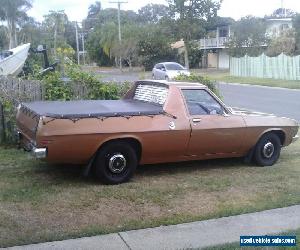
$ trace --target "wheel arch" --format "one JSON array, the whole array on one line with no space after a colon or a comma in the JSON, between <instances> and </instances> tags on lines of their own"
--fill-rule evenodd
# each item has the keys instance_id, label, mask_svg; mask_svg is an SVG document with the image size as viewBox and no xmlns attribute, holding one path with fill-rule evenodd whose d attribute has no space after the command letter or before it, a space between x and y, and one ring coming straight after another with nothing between
<instances>
[{"instance_id":1,"label":"wheel arch","mask_svg":"<svg viewBox=\"0 0 300 250\"><path fill-rule=\"evenodd\" d=\"M277 128L271 128L269 129L264 131L260 134L256 143L260 142L259 141L262 137L263 136L269 133L273 133L277 135L279 137L281 144L282 147L285 143L286 139L286 134L283 129Z\"/></svg>"},{"instance_id":2,"label":"wheel arch","mask_svg":"<svg viewBox=\"0 0 300 250\"><path fill-rule=\"evenodd\" d=\"M138 162L140 162L142 154L142 144L139 139L133 136L125 136L123 137L115 137L109 138L101 143L98 147L96 154L103 148L107 145L111 143L118 142L125 142L129 144L129 145L133 147L133 148L136 152L138 160Z\"/></svg>"}]
</instances>

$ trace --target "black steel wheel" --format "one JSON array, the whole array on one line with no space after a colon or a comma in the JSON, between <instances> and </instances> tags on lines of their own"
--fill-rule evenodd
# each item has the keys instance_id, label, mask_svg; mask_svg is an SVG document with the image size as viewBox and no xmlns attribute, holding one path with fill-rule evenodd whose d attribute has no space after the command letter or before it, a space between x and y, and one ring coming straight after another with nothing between
<instances>
[{"instance_id":1,"label":"black steel wheel","mask_svg":"<svg viewBox=\"0 0 300 250\"><path fill-rule=\"evenodd\" d=\"M118 184L129 181L133 175L136 169L138 162L136 153L132 146L125 142L120 141L116 141L108 144L101 148L98 153L95 159L94 166L94 172L97 178L101 181L107 184Z\"/></svg>"},{"instance_id":2,"label":"black steel wheel","mask_svg":"<svg viewBox=\"0 0 300 250\"><path fill-rule=\"evenodd\" d=\"M279 137L274 133L270 132L262 136L255 147L254 158L257 164L261 166L270 166L274 165L277 161L280 155L281 149L281 142Z\"/></svg>"}]
</instances>

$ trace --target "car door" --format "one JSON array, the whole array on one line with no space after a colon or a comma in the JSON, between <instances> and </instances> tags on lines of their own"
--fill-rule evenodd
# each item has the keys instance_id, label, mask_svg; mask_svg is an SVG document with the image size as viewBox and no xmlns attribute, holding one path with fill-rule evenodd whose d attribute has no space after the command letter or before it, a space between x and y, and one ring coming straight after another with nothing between
<instances>
[{"instance_id":1,"label":"car door","mask_svg":"<svg viewBox=\"0 0 300 250\"><path fill-rule=\"evenodd\" d=\"M161 79L161 70L162 64L158 64L156 65L154 71L155 69L155 74L154 75L155 79Z\"/></svg>"},{"instance_id":2,"label":"car door","mask_svg":"<svg viewBox=\"0 0 300 250\"><path fill-rule=\"evenodd\" d=\"M229 154L239 154L244 150L243 137L246 127L244 120L241 116L237 115L229 114L223 106L218 102L216 98L211 95L211 93L204 89L182 89L184 99L185 99L191 126L191 135L187 155L204 156L202 155Z\"/></svg>"},{"instance_id":3,"label":"car door","mask_svg":"<svg viewBox=\"0 0 300 250\"><path fill-rule=\"evenodd\" d=\"M162 64L160 71L161 76L160 79L165 80L166 76L166 72L167 70L165 66L165 65Z\"/></svg>"}]
</instances>

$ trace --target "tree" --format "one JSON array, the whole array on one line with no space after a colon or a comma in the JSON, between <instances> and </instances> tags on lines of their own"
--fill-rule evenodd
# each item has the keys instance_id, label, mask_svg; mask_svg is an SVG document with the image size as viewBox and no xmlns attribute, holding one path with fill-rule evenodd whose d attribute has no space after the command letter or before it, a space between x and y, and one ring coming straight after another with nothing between
<instances>
[{"instance_id":1,"label":"tree","mask_svg":"<svg viewBox=\"0 0 300 250\"><path fill-rule=\"evenodd\" d=\"M283 53L290 56L294 55L295 51L296 44L295 37L295 30L293 29L289 29L282 32L279 37L277 37L271 40L269 45L267 49L267 53L265 53L269 56L277 56L282 53Z\"/></svg>"},{"instance_id":2,"label":"tree","mask_svg":"<svg viewBox=\"0 0 300 250\"><path fill-rule=\"evenodd\" d=\"M227 45L229 48L229 53L231 56L238 57L243 56L246 54L256 56L262 53L268 42L266 35L266 24L264 19L250 16L242 18L233 24L232 28L233 34L230 38L230 40Z\"/></svg>"},{"instance_id":3,"label":"tree","mask_svg":"<svg viewBox=\"0 0 300 250\"><path fill-rule=\"evenodd\" d=\"M156 24L163 18L168 16L169 14L169 7L162 4L149 4L145 6L138 10L139 20L140 22L150 24Z\"/></svg>"},{"instance_id":4,"label":"tree","mask_svg":"<svg viewBox=\"0 0 300 250\"><path fill-rule=\"evenodd\" d=\"M271 15L265 17L268 18L290 18L294 16L295 14L295 12L293 10L284 8L279 8L275 10Z\"/></svg>"},{"instance_id":5,"label":"tree","mask_svg":"<svg viewBox=\"0 0 300 250\"><path fill-rule=\"evenodd\" d=\"M87 51L90 59L97 63L100 66L111 66L113 65L113 61L108 55L104 53L103 49L100 43L101 31L100 29L96 29L88 35L88 36L86 44Z\"/></svg>"},{"instance_id":6,"label":"tree","mask_svg":"<svg viewBox=\"0 0 300 250\"><path fill-rule=\"evenodd\" d=\"M17 46L17 34L16 30L18 23L22 21L27 17L26 12L28 9L32 7L31 2L31 0L1 0L0 11L0 16L1 20L5 20L7 23L9 42L9 48L12 48Z\"/></svg>"},{"instance_id":7,"label":"tree","mask_svg":"<svg viewBox=\"0 0 300 250\"><path fill-rule=\"evenodd\" d=\"M115 8L109 8L105 9L101 9L97 14L92 17L87 16L87 18L83 21L85 29L89 29L89 30L108 23L113 23L117 24L118 23L117 16L117 11L119 11ZM134 11L130 10L124 11L126 10L121 10L120 13L121 18L122 22L122 25L127 24L133 24L138 23L138 16Z\"/></svg>"},{"instance_id":8,"label":"tree","mask_svg":"<svg viewBox=\"0 0 300 250\"><path fill-rule=\"evenodd\" d=\"M49 11L49 14L45 15L43 24L49 32L50 30L54 36L54 54L56 58L56 54L58 38L59 33L63 35L65 31L65 27L68 21L68 20L67 16L63 10L59 11Z\"/></svg>"},{"instance_id":9,"label":"tree","mask_svg":"<svg viewBox=\"0 0 300 250\"><path fill-rule=\"evenodd\" d=\"M105 65L111 61L110 59L113 57L111 51L116 42L118 41L117 26L114 22L110 22L105 24L96 26L90 34L89 34L87 42L87 47L90 58L96 58L98 63L99 64L103 64L103 60L104 61L106 61L104 64ZM96 55L93 53L97 53Z\"/></svg>"},{"instance_id":10,"label":"tree","mask_svg":"<svg viewBox=\"0 0 300 250\"><path fill-rule=\"evenodd\" d=\"M126 61L130 68L131 69L134 62L137 62L138 56L137 49L138 51L138 42L141 38L142 34L142 29L145 27L141 27L137 25L127 25L123 27L122 32L123 34L122 43L119 43L119 41L115 41L112 47L111 52L112 56L116 58L121 58Z\"/></svg>"},{"instance_id":11,"label":"tree","mask_svg":"<svg viewBox=\"0 0 300 250\"><path fill-rule=\"evenodd\" d=\"M0 26L0 50L3 50L8 47L8 42L9 44L8 40L7 33L7 28L4 26Z\"/></svg>"},{"instance_id":12,"label":"tree","mask_svg":"<svg viewBox=\"0 0 300 250\"><path fill-rule=\"evenodd\" d=\"M294 28L296 33L295 34L295 53L299 55L300 53L300 14L298 14L294 16L293 21L293 28Z\"/></svg>"},{"instance_id":13,"label":"tree","mask_svg":"<svg viewBox=\"0 0 300 250\"><path fill-rule=\"evenodd\" d=\"M40 26L40 24L33 19L35 18L29 17L20 25L19 37L19 41L22 43L31 43L31 46L35 46L41 43L42 36Z\"/></svg>"},{"instance_id":14,"label":"tree","mask_svg":"<svg viewBox=\"0 0 300 250\"><path fill-rule=\"evenodd\" d=\"M216 16L217 17L213 17L207 20L205 27L205 28L207 31L216 30L218 26L219 27L224 26L229 26L234 24L235 22L236 21L232 18L228 17L224 17Z\"/></svg>"},{"instance_id":15,"label":"tree","mask_svg":"<svg viewBox=\"0 0 300 250\"><path fill-rule=\"evenodd\" d=\"M137 51L139 59L139 63L144 66L145 70L151 70L155 64L161 61L176 61L177 57L177 51L171 48L171 39L167 36L162 31L161 27L156 25L148 25L143 27L137 46Z\"/></svg>"},{"instance_id":16,"label":"tree","mask_svg":"<svg viewBox=\"0 0 300 250\"><path fill-rule=\"evenodd\" d=\"M199 39L205 32L204 27L206 21L213 17L217 15L217 11L219 10L220 6L220 1L208 0L192 0L194 1L186 0L168 0L168 2L173 21L174 34L177 34L177 39L183 39L185 46L185 66L189 69L189 49L191 41L195 39Z\"/></svg>"},{"instance_id":17,"label":"tree","mask_svg":"<svg viewBox=\"0 0 300 250\"><path fill-rule=\"evenodd\" d=\"M87 18L94 18L100 13L101 9L101 2L97 1L96 0L95 4L91 4L88 9L88 14Z\"/></svg>"}]
</instances>

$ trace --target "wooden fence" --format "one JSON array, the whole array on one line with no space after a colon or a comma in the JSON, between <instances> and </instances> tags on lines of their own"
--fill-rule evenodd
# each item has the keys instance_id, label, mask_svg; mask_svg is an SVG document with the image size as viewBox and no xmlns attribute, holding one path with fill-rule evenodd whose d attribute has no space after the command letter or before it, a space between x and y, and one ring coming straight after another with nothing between
<instances>
[{"instance_id":1,"label":"wooden fence","mask_svg":"<svg viewBox=\"0 0 300 250\"><path fill-rule=\"evenodd\" d=\"M0 139L0 143L7 141L9 135L10 136L9 141L13 140L13 132L15 124L15 119L14 119L16 107L20 102L38 101L44 99L45 89L43 86L42 82L33 80L24 80L19 78L15 78L0 76ZM5 106L1 102L7 102L11 104L9 110L5 110Z\"/></svg>"},{"instance_id":2,"label":"wooden fence","mask_svg":"<svg viewBox=\"0 0 300 250\"><path fill-rule=\"evenodd\" d=\"M246 55L240 58L236 58L232 57L230 60L230 75L234 76L245 77L271 78L275 79L292 80L300 80L300 56L296 56L292 57L281 54L276 57L269 57L264 54L257 57L251 57Z\"/></svg>"},{"instance_id":3,"label":"wooden fence","mask_svg":"<svg viewBox=\"0 0 300 250\"><path fill-rule=\"evenodd\" d=\"M0 79L0 95L5 96L9 95L12 98L16 99L20 101L34 101L43 100L44 98L44 92L45 94L44 88L42 82L34 80L25 80L18 78L12 78L1 76Z\"/></svg>"},{"instance_id":4,"label":"wooden fence","mask_svg":"<svg viewBox=\"0 0 300 250\"><path fill-rule=\"evenodd\" d=\"M43 82L35 80L25 80L18 78L12 78L0 76L0 143L12 140L13 132L15 125L15 113L17 105L22 102L40 101L45 99L45 87ZM84 85L80 83L66 82L71 88L73 95L73 99L77 100L86 98L87 94L87 89ZM9 102L11 106L9 111L5 110L4 106L2 102ZM10 138L7 137L10 136Z\"/></svg>"}]
</instances>

